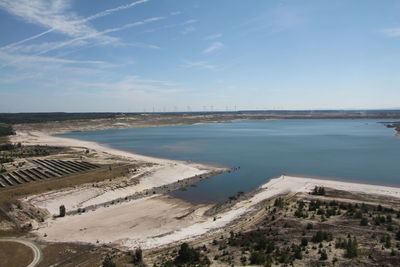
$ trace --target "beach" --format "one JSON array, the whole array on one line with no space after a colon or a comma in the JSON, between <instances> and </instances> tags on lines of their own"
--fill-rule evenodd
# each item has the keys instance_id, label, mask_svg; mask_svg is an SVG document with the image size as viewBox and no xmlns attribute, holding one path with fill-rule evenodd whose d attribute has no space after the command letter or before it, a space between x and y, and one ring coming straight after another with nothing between
<instances>
[{"instance_id":1,"label":"beach","mask_svg":"<svg viewBox=\"0 0 400 267\"><path fill-rule=\"evenodd\" d=\"M373 194L400 198L400 188L299 177L283 176L273 179L259 187L254 194L214 216L207 216L203 213L213 205L205 205L195 204L161 194L157 194L126 202L113 205L100 206L97 210L88 210L84 213L54 219L52 216L57 215L61 204L65 205L68 210L75 209L98 204L134 194L139 191L148 190L216 170L217 168L200 164L149 157L110 148L96 143L72 139L51 136L41 132L19 132L13 138L13 142L21 142L26 145L39 145L60 146L90 149L95 151L99 154L108 154L129 160L154 164L131 176L141 175L140 182L136 184L118 188L107 186L94 187L89 185L49 192L26 198L25 201L38 208L47 210L50 215L44 223L35 225L33 232L45 241L58 242L80 242L96 244L113 244L119 247L130 249L140 246L145 249L152 249L162 247L173 243L193 240L201 236L213 234L220 231L238 219L253 211L258 204L266 200L280 195L309 193L316 186L365 194Z\"/></svg>"}]
</instances>

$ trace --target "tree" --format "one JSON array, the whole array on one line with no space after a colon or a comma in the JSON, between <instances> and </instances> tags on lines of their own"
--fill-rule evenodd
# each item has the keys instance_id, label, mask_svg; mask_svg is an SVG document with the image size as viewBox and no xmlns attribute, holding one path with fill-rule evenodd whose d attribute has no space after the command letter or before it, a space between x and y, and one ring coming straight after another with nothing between
<instances>
[{"instance_id":1,"label":"tree","mask_svg":"<svg viewBox=\"0 0 400 267\"><path fill-rule=\"evenodd\" d=\"M358 256L358 244L356 238L352 239L349 236L346 246L346 255L344 255L348 258L354 258Z\"/></svg>"},{"instance_id":2,"label":"tree","mask_svg":"<svg viewBox=\"0 0 400 267\"><path fill-rule=\"evenodd\" d=\"M267 254L266 254L263 252L257 251L255 251L251 253L250 259L250 263L253 265L260 265L265 264L263 263L267 261Z\"/></svg>"},{"instance_id":3,"label":"tree","mask_svg":"<svg viewBox=\"0 0 400 267\"><path fill-rule=\"evenodd\" d=\"M285 200L282 198L280 197L276 199L274 203L275 208L276 207L283 208L285 204Z\"/></svg>"},{"instance_id":4,"label":"tree","mask_svg":"<svg viewBox=\"0 0 400 267\"><path fill-rule=\"evenodd\" d=\"M315 243L319 243L323 241L328 241L328 242L332 240L333 239L332 235L333 234L329 232L319 231L315 234L314 234L311 240L311 241Z\"/></svg>"},{"instance_id":5,"label":"tree","mask_svg":"<svg viewBox=\"0 0 400 267\"><path fill-rule=\"evenodd\" d=\"M209 259L206 256L202 257L198 251L190 247L187 243L183 243L182 245L181 243L180 249L178 253L178 256L175 258L173 263L176 264L173 266L187 266L185 265L192 266L209 266L211 263Z\"/></svg>"},{"instance_id":6,"label":"tree","mask_svg":"<svg viewBox=\"0 0 400 267\"><path fill-rule=\"evenodd\" d=\"M143 260L142 252L141 248L137 248L135 252L136 259L140 262Z\"/></svg>"},{"instance_id":7,"label":"tree","mask_svg":"<svg viewBox=\"0 0 400 267\"><path fill-rule=\"evenodd\" d=\"M302 259L303 257L301 249L301 247L297 245L294 245L293 248L294 254L294 258L297 259Z\"/></svg>"},{"instance_id":8,"label":"tree","mask_svg":"<svg viewBox=\"0 0 400 267\"><path fill-rule=\"evenodd\" d=\"M368 226L368 219L366 217L362 217L361 222L360 220L360 225L363 226Z\"/></svg>"},{"instance_id":9,"label":"tree","mask_svg":"<svg viewBox=\"0 0 400 267\"><path fill-rule=\"evenodd\" d=\"M321 253L320 260L322 260L323 261L328 259L328 257L327 253L325 249L324 249L320 251L322 252Z\"/></svg>"},{"instance_id":10,"label":"tree","mask_svg":"<svg viewBox=\"0 0 400 267\"><path fill-rule=\"evenodd\" d=\"M135 251L135 253L132 258L132 263L135 264L141 264L143 261L143 255L142 250L141 248L137 248Z\"/></svg>"},{"instance_id":11,"label":"tree","mask_svg":"<svg viewBox=\"0 0 400 267\"><path fill-rule=\"evenodd\" d=\"M66 213L66 209L64 205L61 205L59 208L59 217L64 217Z\"/></svg>"},{"instance_id":12,"label":"tree","mask_svg":"<svg viewBox=\"0 0 400 267\"><path fill-rule=\"evenodd\" d=\"M388 236L386 236L385 241L385 248L390 248L391 246L391 238L388 234Z\"/></svg>"},{"instance_id":13,"label":"tree","mask_svg":"<svg viewBox=\"0 0 400 267\"><path fill-rule=\"evenodd\" d=\"M325 195L325 191L324 187L320 187L318 190L318 195Z\"/></svg>"},{"instance_id":14,"label":"tree","mask_svg":"<svg viewBox=\"0 0 400 267\"><path fill-rule=\"evenodd\" d=\"M305 247L306 246L308 245L308 239L305 237L303 237L301 241L301 246Z\"/></svg>"},{"instance_id":15,"label":"tree","mask_svg":"<svg viewBox=\"0 0 400 267\"><path fill-rule=\"evenodd\" d=\"M322 187L315 186L312 192L310 193L313 195L325 195L325 188L321 186Z\"/></svg>"},{"instance_id":16,"label":"tree","mask_svg":"<svg viewBox=\"0 0 400 267\"><path fill-rule=\"evenodd\" d=\"M105 259L103 260L102 267L116 267L116 265L112 260L111 256L107 255Z\"/></svg>"}]
</instances>

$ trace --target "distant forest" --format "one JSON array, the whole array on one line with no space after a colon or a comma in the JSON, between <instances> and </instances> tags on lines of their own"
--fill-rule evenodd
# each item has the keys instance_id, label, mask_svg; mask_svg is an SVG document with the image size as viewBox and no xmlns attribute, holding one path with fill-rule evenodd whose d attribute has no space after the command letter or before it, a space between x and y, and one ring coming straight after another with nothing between
<instances>
[{"instance_id":1,"label":"distant forest","mask_svg":"<svg viewBox=\"0 0 400 267\"><path fill-rule=\"evenodd\" d=\"M400 118L400 110L396 110L392 109L393 110L252 110L230 111L225 112L221 111L207 112L173 112L151 113L147 113L147 115L160 116L174 116L183 117L193 115L212 115L216 117L221 116L239 117L242 119L250 115L253 120L257 114L259 119L318 119L357 119L361 118L380 119L396 119ZM110 119L125 116L140 116L145 113L123 113L119 112L85 113L74 113L56 112L54 113L0 113L0 123L9 124L34 123L40 123L58 121L97 119Z\"/></svg>"},{"instance_id":2,"label":"distant forest","mask_svg":"<svg viewBox=\"0 0 400 267\"><path fill-rule=\"evenodd\" d=\"M27 123L39 123L57 121L75 120L92 119L97 119L114 118L120 115L122 113L65 113L59 112L61 113L0 113L0 123L12 124Z\"/></svg>"},{"instance_id":3,"label":"distant forest","mask_svg":"<svg viewBox=\"0 0 400 267\"><path fill-rule=\"evenodd\" d=\"M14 134L14 130L13 132L12 126L5 124L1 124L0 122L0 137L3 136L7 136L12 135Z\"/></svg>"}]
</instances>

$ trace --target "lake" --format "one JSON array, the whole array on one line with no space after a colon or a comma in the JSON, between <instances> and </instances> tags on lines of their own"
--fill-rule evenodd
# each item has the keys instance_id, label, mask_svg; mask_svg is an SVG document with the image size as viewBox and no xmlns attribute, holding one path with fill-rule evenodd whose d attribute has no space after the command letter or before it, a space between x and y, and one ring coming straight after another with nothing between
<instances>
[{"instance_id":1,"label":"lake","mask_svg":"<svg viewBox=\"0 0 400 267\"><path fill-rule=\"evenodd\" d=\"M76 132L59 135L65 137L98 142L114 148L152 156L205 163L228 167L241 167L238 171L223 174L200 182L194 187L188 187L188 191L174 191L173 195L187 200L204 203L222 202L239 191L249 191L275 177L285 174L322 177L369 183L400 186L400 137L394 136L395 132L374 120L273 120L269 121L247 121L177 126Z\"/></svg>"}]
</instances>

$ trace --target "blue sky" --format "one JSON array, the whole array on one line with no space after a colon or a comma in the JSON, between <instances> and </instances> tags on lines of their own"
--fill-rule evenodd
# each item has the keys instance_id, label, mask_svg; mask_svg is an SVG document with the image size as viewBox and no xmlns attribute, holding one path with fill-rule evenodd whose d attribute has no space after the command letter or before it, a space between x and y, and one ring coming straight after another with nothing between
<instances>
[{"instance_id":1,"label":"blue sky","mask_svg":"<svg viewBox=\"0 0 400 267\"><path fill-rule=\"evenodd\" d=\"M238 109L312 109L399 108L400 94L400 1L294 0L290 1L242 0L205 0L199 1L179 0L0 0L0 112L91 111L120 111L124 112L229 110Z\"/></svg>"}]
</instances>

